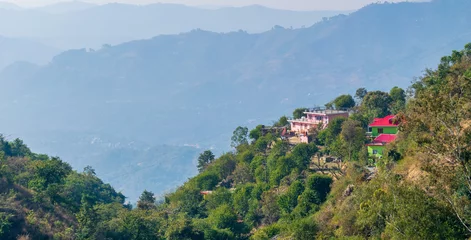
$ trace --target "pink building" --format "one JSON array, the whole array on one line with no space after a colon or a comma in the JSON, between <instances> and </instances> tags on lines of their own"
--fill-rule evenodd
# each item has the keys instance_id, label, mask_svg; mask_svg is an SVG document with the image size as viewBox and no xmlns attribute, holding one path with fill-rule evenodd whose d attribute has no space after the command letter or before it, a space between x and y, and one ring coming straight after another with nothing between
<instances>
[{"instance_id":1,"label":"pink building","mask_svg":"<svg viewBox=\"0 0 471 240\"><path fill-rule=\"evenodd\" d=\"M326 128L328 126L329 122L336 118L343 117L348 119L349 113L345 111L333 110L312 110L303 113L307 116L300 119L289 120L291 126L291 130L302 135L306 135L310 128L317 128L319 124L322 125L322 128Z\"/></svg>"}]
</instances>

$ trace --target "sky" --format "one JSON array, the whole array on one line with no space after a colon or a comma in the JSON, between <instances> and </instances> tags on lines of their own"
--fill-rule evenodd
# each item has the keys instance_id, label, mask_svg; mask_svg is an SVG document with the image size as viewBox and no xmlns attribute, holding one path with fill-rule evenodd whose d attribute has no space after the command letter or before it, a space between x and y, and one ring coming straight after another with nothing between
<instances>
[{"instance_id":1,"label":"sky","mask_svg":"<svg viewBox=\"0 0 471 240\"><path fill-rule=\"evenodd\" d=\"M85 0L83 1L99 4L103 4L112 2L116 2L136 4L141 4L156 3L160 2L165 3L176 3L196 6L200 5L207 6L243 6L257 4L274 8L296 10L352 10L360 8L370 3L381 2L377 0ZM11 2L21 6L38 6L67 1L69 0L6 0L7 2ZM390 0L387 2L400 2L405 0ZM425 1L423 0L408 0L411 1Z\"/></svg>"}]
</instances>

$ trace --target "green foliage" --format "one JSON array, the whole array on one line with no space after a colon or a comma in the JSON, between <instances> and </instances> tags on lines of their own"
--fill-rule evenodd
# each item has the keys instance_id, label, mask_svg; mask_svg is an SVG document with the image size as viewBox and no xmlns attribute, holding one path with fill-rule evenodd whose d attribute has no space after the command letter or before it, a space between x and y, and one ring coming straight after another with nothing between
<instances>
[{"instance_id":1,"label":"green foliage","mask_svg":"<svg viewBox=\"0 0 471 240\"><path fill-rule=\"evenodd\" d=\"M305 112L309 109L306 108L298 108L294 110L293 113L293 118L295 119L299 119L306 116L304 113Z\"/></svg>"},{"instance_id":2,"label":"green foliage","mask_svg":"<svg viewBox=\"0 0 471 240\"><path fill-rule=\"evenodd\" d=\"M8 235L7 234L12 224L12 223L10 220L11 217L13 217L9 214L4 213L0 212L0 237L4 237Z\"/></svg>"},{"instance_id":3,"label":"green foliage","mask_svg":"<svg viewBox=\"0 0 471 240\"><path fill-rule=\"evenodd\" d=\"M385 116L390 114L390 105L393 101L389 94L385 92L379 91L375 91L371 92L368 92L363 99L361 106L362 110L371 117L385 117Z\"/></svg>"},{"instance_id":4,"label":"green foliage","mask_svg":"<svg viewBox=\"0 0 471 240\"><path fill-rule=\"evenodd\" d=\"M223 229L229 229L234 232L238 230L237 227L238 227L237 216L235 212L233 210L229 205L222 205L209 212L208 221L209 223L216 228Z\"/></svg>"},{"instance_id":5,"label":"green foliage","mask_svg":"<svg viewBox=\"0 0 471 240\"><path fill-rule=\"evenodd\" d=\"M198 165L197 165L199 172L203 172L212 161L214 161L215 157L213 153L209 150L207 150L200 154L200 155L198 158Z\"/></svg>"},{"instance_id":6,"label":"green foliage","mask_svg":"<svg viewBox=\"0 0 471 240\"><path fill-rule=\"evenodd\" d=\"M361 150L366 142L365 132L362 127L360 122L353 120L346 120L342 125L342 130L340 134L342 143L342 149L336 152L342 152L341 156L344 156L348 160L359 160Z\"/></svg>"},{"instance_id":7,"label":"green foliage","mask_svg":"<svg viewBox=\"0 0 471 240\"><path fill-rule=\"evenodd\" d=\"M348 119L338 118L331 121L326 129L320 131L314 143L292 146L274 133L267 133L259 126L250 132L251 143L247 141L248 129L240 127L235 130L232 142L237 151L224 154L216 159L210 151L202 153L199 160L200 174L192 178L158 205L152 192L144 191L135 210L124 204L124 196L98 178L93 168L87 167L82 174L72 170L69 165L56 158L31 153L21 140L8 142L0 135L0 237L10 239L21 234L13 227L19 225L39 239L51 236L62 240L66 236L76 239L315 239L466 239L471 236L470 186L471 138L471 44L462 51L456 51L443 59L436 71L428 70L425 76L411 86L412 98L406 100L405 91L395 86L390 92L358 90L355 98L362 103ZM366 150L365 128L372 118L392 113L398 113L401 131L396 141L386 147L384 158L377 162L377 168L374 173L365 168ZM316 169L311 160L315 154L330 153L349 161L340 161L338 170L326 162L324 169ZM353 107L351 95L343 95L334 101L336 108ZM294 114L302 115L305 109L297 109ZM286 119L282 118L276 125L284 125ZM26 216L18 220L16 216Z\"/></svg>"},{"instance_id":8,"label":"green foliage","mask_svg":"<svg viewBox=\"0 0 471 240\"><path fill-rule=\"evenodd\" d=\"M152 192L145 190L144 191L141 195L137 203L137 205L138 209L145 210L149 210L155 207L155 203L156 199L153 192Z\"/></svg>"},{"instance_id":9,"label":"green foliage","mask_svg":"<svg viewBox=\"0 0 471 240\"><path fill-rule=\"evenodd\" d=\"M364 99L363 98L367 95L368 92L366 88L360 88L356 90L355 97L356 98L360 101Z\"/></svg>"},{"instance_id":10,"label":"green foliage","mask_svg":"<svg viewBox=\"0 0 471 240\"><path fill-rule=\"evenodd\" d=\"M251 130L249 134L250 139L254 140L255 141L259 139L261 136L262 138L262 130L264 126L262 125L258 125L255 129Z\"/></svg>"},{"instance_id":11,"label":"green foliage","mask_svg":"<svg viewBox=\"0 0 471 240\"><path fill-rule=\"evenodd\" d=\"M217 208L219 206L224 205L228 205L232 206L233 199L233 195L228 189L224 188L217 188L214 192L206 197L206 206L209 210Z\"/></svg>"},{"instance_id":12,"label":"green foliage","mask_svg":"<svg viewBox=\"0 0 471 240\"><path fill-rule=\"evenodd\" d=\"M234 130L233 135L231 139L231 147L239 147L237 146L248 144L247 135L248 137L248 128L239 126Z\"/></svg>"},{"instance_id":13,"label":"green foliage","mask_svg":"<svg viewBox=\"0 0 471 240\"><path fill-rule=\"evenodd\" d=\"M289 232L293 233L291 235L293 239L302 240L310 240L314 238L312 237L317 235L318 228L314 219L310 218L307 218L303 219L297 220L291 224Z\"/></svg>"},{"instance_id":14,"label":"green foliage","mask_svg":"<svg viewBox=\"0 0 471 240\"><path fill-rule=\"evenodd\" d=\"M304 184L299 181L295 181L290 187L287 193L279 197L278 202L280 208L283 212L287 214L291 213L298 204L298 197L303 193L304 189Z\"/></svg>"},{"instance_id":15,"label":"green foliage","mask_svg":"<svg viewBox=\"0 0 471 240\"><path fill-rule=\"evenodd\" d=\"M289 125L288 118L286 116L282 116L274 125L274 127L283 127Z\"/></svg>"},{"instance_id":16,"label":"green foliage","mask_svg":"<svg viewBox=\"0 0 471 240\"><path fill-rule=\"evenodd\" d=\"M354 107L355 106L355 102L352 96L350 95L341 95L334 100L333 103L336 109L341 110L349 109Z\"/></svg>"},{"instance_id":17,"label":"green foliage","mask_svg":"<svg viewBox=\"0 0 471 240\"><path fill-rule=\"evenodd\" d=\"M325 201L327 196L330 191L332 182L333 182L331 177L323 175L315 174L311 176L310 176L307 181L307 188L316 192L321 202Z\"/></svg>"},{"instance_id":18,"label":"green foliage","mask_svg":"<svg viewBox=\"0 0 471 240\"><path fill-rule=\"evenodd\" d=\"M342 130L342 123L348 119L342 118L335 118L329 123L328 127L320 132L317 140L319 144L325 146L329 146L334 142L336 141L340 134Z\"/></svg>"},{"instance_id":19,"label":"green foliage","mask_svg":"<svg viewBox=\"0 0 471 240\"><path fill-rule=\"evenodd\" d=\"M216 186L219 183L220 179L217 173L208 171L199 175L193 179L195 183L196 188L202 190L213 190Z\"/></svg>"},{"instance_id":20,"label":"green foliage","mask_svg":"<svg viewBox=\"0 0 471 240\"><path fill-rule=\"evenodd\" d=\"M317 153L318 149L316 145L313 143L309 143L311 144L299 144L293 148L291 153L292 157L298 168L300 170L306 169L309 165L311 161L312 156L316 153Z\"/></svg>"},{"instance_id":21,"label":"green foliage","mask_svg":"<svg viewBox=\"0 0 471 240\"><path fill-rule=\"evenodd\" d=\"M233 176L233 180L235 185L243 184L253 182L254 180L254 178L251 170L249 165L245 163L241 163L236 166L236 168L232 174Z\"/></svg>"}]
</instances>

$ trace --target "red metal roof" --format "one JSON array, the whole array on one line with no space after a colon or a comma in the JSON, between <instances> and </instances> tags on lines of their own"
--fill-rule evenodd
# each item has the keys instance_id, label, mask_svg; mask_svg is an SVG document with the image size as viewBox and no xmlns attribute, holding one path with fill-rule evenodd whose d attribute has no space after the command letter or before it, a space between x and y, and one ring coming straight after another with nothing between
<instances>
[{"instance_id":1,"label":"red metal roof","mask_svg":"<svg viewBox=\"0 0 471 240\"><path fill-rule=\"evenodd\" d=\"M396 139L397 135L395 134L380 134L379 136L374 139L372 143L368 144L370 146L381 146L388 143L392 142Z\"/></svg>"},{"instance_id":2,"label":"red metal roof","mask_svg":"<svg viewBox=\"0 0 471 240\"><path fill-rule=\"evenodd\" d=\"M393 119L396 117L394 115L390 115L383 118L375 118L373 122L368 126L373 127L394 127L398 126L398 123L393 123Z\"/></svg>"}]
</instances>

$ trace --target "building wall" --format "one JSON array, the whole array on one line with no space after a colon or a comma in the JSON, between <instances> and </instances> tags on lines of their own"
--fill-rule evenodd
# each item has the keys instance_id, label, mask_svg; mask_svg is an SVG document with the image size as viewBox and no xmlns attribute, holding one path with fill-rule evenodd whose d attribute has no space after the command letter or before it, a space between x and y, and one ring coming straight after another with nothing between
<instances>
[{"instance_id":1,"label":"building wall","mask_svg":"<svg viewBox=\"0 0 471 240\"><path fill-rule=\"evenodd\" d=\"M385 147L383 146L369 146L367 147L368 149L368 154L369 156L382 157L383 155L383 151ZM377 152L375 155L373 152L375 149Z\"/></svg>"},{"instance_id":2,"label":"building wall","mask_svg":"<svg viewBox=\"0 0 471 240\"><path fill-rule=\"evenodd\" d=\"M379 128L383 128L383 134L397 134L398 130L398 128L396 127L372 127L372 136L375 137L379 136L378 130Z\"/></svg>"},{"instance_id":3,"label":"building wall","mask_svg":"<svg viewBox=\"0 0 471 240\"><path fill-rule=\"evenodd\" d=\"M318 124L312 123L307 123L291 122L291 130L297 132L303 132L307 131L311 128L316 126Z\"/></svg>"},{"instance_id":4,"label":"building wall","mask_svg":"<svg viewBox=\"0 0 471 240\"><path fill-rule=\"evenodd\" d=\"M336 118L343 117L348 118L349 114L347 113L343 113L326 115L321 113L308 113L306 117L306 122L291 122L291 130L297 132L302 132L307 131L312 128L317 128L319 124L322 124L325 129L329 123L329 122Z\"/></svg>"}]
</instances>

